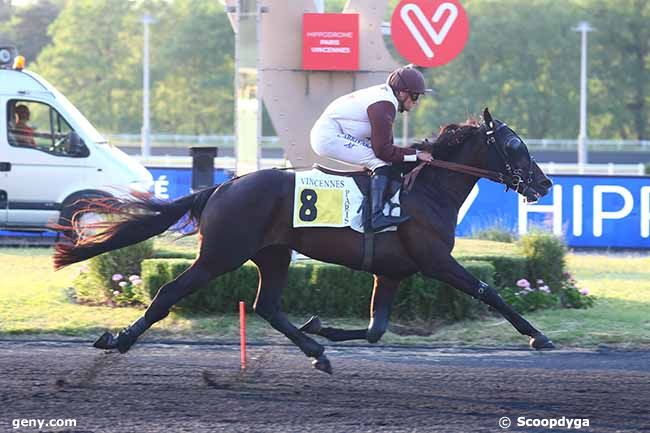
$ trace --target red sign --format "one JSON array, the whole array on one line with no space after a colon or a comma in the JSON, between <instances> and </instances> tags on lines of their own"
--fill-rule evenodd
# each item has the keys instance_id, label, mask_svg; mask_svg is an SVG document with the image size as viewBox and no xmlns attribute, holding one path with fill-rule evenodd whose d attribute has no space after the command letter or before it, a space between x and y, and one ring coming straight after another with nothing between
<instances>
[{"instance_id":1,"label":"red sign","mask_svg":"<svg viewBox=\"0 0 650 433\"><path fill-rule=\"evenodd\" d=\"M303 50L302 65L304 70L359 70L359 14L308 13L303 15Z\"/></svg>"},{"instance_id":2,"label":"red sign","mask_svg":"<svg viewBox=\"0 0 650 433\"><path fill-rule=\"evenodd\" d=\"M402 0L393 12L391 23L391 34L396 48L401 55L414 64L424 67L434 67L441 66L451 61L463 50L469 35L469 21L464 9L458 0Z\"/></svg>"}]
</instances>

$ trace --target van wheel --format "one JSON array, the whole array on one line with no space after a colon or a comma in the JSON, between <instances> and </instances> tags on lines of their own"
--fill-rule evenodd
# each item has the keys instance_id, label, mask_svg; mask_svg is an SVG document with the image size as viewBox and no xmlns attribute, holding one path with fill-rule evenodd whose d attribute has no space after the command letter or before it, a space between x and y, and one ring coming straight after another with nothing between
<instances>
[{"instance_id":1,"label":"van wheel","mask_svg":"<svg viewBox=\"0 0 650 433\"><path fill-rule=\"evenodd\" d=\"M65 228L62 232L65 237L69 239L74 243L83 238L95 234L92 230L82 228L87 225L96 222L100 222L103 218L102 214L95 212L85 212L78 214L77 213L85 208L89 204L84 200L112 197L108 194L99 192L90 192L92 193L75 194L67 198L63 203L58 225ZM76 213L76 220L81 230L75 231L72 226L72 220Z\"/></svg>"}]
</instances>

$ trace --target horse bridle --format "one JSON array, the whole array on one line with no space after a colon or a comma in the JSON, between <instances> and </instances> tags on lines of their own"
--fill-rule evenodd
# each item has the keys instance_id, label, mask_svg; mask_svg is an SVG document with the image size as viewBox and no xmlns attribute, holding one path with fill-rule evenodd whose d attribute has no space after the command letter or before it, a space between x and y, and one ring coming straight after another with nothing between
<instances>
[{"instance_id":1,"label":"horse bridle","mask_svg":"<svg viewBox=\"0 0 650 433\"><path fill-rule=\"evenodd\" d=\"M494 148L499 156L506 172L482 169L477 167L436 159L429 162L423 162L406 176L404 183L405 190L409 190L412 186L417 175L422 168L427 165L443 168L481 178L485 178L506 185L506 192L511 188L518 193L523 194L529 189L533 181L533 171L532 171L534 159L529 156L528 178L524 181L523 175L525 170L519 169L513 169L503 148L497 145L496 133L508 124L502 122L495 128L493 120L481 126L481 130L485 125L486 144Z\"/></svg>"},{"instance_id":2,"label":"horse bridle","mask_svg":"<svg viewBox=\"0 0 650 433\"><path fill-rule=\"evenodd\" d=\"M492 172L497 174L498 178L497 182L501 183L506 185L506 193L510 188L519 193L524 194L530 187L533 181L533 168L534 158L529 155L528 176L525 181L523 177L525 171L521 169L513 169L506 153L504 147L498 146L496 140L496 133L501 129L508 126L505 122L501 122L495 129L494 125L494 121L490 120L490 122L485 124L487 137L486 141L488 145L494 147L501 160L504 165L505 170L505 174L501 172Z\"/></svg>"}]
</instances>

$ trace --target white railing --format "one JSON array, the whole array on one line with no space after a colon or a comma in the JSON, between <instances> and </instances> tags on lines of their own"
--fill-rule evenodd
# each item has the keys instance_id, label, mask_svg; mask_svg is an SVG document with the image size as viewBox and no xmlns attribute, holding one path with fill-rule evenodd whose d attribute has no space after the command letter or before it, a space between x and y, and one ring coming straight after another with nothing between
<instances>
[{"instance_id":1,"label":"white railing","mask_svg":"<svg viewBox=\"0 0 650 433\"><path fill-rule=\"evenodd\" d=\"M645 168L644 164L617 164L613 163L603 164L589 164L581 165L573 163L560 163L548 162L546 163L539 163L540 168L547 174L551 175L556 174L574 174L607 175L645 175Z\"/></svg>"},{"instance_id":2,"label":"white railing","mask_svg":"<svg viewBox=\"0 0 650 433\"><path fill-rule=\"evenodd\" d=\"M235 137L231 135L195 135L173 134L152 134L152 146L157 147L186 147L198 145L203 146L214 146L226 148L232 148L235 144ZM650 152L650 140L610 140L590 139L586 141L588 149L592 151L633 151ZM530 150L552 150L575 151L577 147L577 139L524 139ZM104 134L115 146L139 147L141 143L141 134ZM281 148L278 136L267 136L262 138L262 148ZM401 147L402 139L396 137L395 144Z\"/></svg>"},{"instance_id":3,"label":"white railing","mask_svg":"<svg viewBox=\"0 0 650 433\"><path fill-rule=\"evenodd\" d=\"M180 168L187 168L192 167L192 158L188 156L151 156L147 158L136 155L131 156L147 167ZM290 162L283 158L260 158L260 169L271 168L282 168L291 166ZM233 157L216 157L214 160L214 167L220 169L225 169L234 171L236 167L236 159Z\"/></svg>"},{"instance_id":4,"label":"white railing","mask_svg":"<svg viewBox=\"0 0 650 433\"><path fill-rule=\"evenodd\" d=\"M172 134L151 134L152 147L171 147L186 148L192 146L213 146L223 148L234 148L235 144L235 137L230 135L194 135ZM137 147L141 146L141 134L103 134L113 145L120 147ZM279 138L275 136L262 137L261 143L263 148L281 148Z\"/></svg>"},{"instance_id":5,"label":"white railing","mask_svg":"<svg viewBox=\"0 0 650 433\"><path fill-rule=\"evenodd\" d=\"M560 163L548 162L539 164L547 174L590 174L613 175L642 175L646 172L643 163L635 164L587 164L583 166L573 163ZM193 135L171 134L152 134L152 142L155 147L169 147L186 148L192 146L214 146L222 148L234 148L236 137L228 135ZM619 140L590 140L589 145L592 150L650 151L650 140L639 141ZM532 150L575 150L576 140L533 139L526 142ZM190 157L174 156L157 156L146 160L136 157L149 166L179 167L192 166ZM139 147L141 138L140 134L107 134L106 136L115 146L134 147ZM215 159L215 167L232 169L236 165L233 157L220 157ZM262 137L262 148L282 148L277 136ZM263 167L272 166L279 167L285 164L283 159L264 159L260 162ZM396 138L396 144L401 145L401 139Z\"/></svg>"},{"instance_id":6,"label":"white railing","mask_svg":"<svg viewBox=\"0 0 650 433\"><path fill-rule=\"evenodd\" d=\"M587 164L583 166L573 163L559 163L550 162L538 164L547 175L562 174L610 175L629 175L633 176L644 175L645 169L643 164ZM150 167L192 167L192 159L188 156L152 156L148 158L143 158L140 156L133 156L144 165ZM260 168L285 167L291 166L290 162L282 158L262 158L260 161ZM236 161L234 157L217 157L214 161L215 168L234 170L236 165Z\"/></svg>"},{"instance_id":7,"label":"white railing","mask_svg":"<svg viewBox=\"0 0 650 433\"><path fill-rule=\"evenodd\" d=\"M650 152L650 140L611 140L589 139L585 141L589 150L598 151L616 151L620 150L629 151L645 151ZM564 150L569 151L577 149L577 139L525 139L527 146L532 150Z\"/></svg>"}]
</instances>

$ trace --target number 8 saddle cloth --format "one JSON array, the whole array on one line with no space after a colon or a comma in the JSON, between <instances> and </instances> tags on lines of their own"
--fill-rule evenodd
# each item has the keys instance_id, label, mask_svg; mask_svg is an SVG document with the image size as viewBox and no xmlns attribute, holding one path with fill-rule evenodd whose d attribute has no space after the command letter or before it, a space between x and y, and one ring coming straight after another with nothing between
<instances>
[{"instance_id":1,"label":"number 8 saddle cloth","mask_svg":"<svg viewBox=\"0 0 650 433\"><path fill-rule=\"evenodd\" d=\"M368 171L348 172L340 172L316 165L314 169L307 171L295 171L295 178L293 218L293 227L349 227L358 232L365 232L364 227L370 227L363 222L370 220L370 177ZM387 194L390 198L384 208L385 215L400 216L401 210L399 199L400 188L398 182L394 182ZM383 231L396 230L396 227L390 227Z\"/></svg>"}]
</instances>

